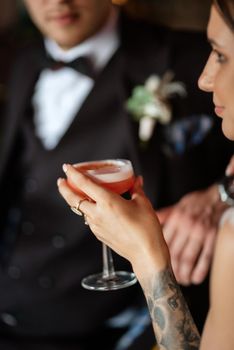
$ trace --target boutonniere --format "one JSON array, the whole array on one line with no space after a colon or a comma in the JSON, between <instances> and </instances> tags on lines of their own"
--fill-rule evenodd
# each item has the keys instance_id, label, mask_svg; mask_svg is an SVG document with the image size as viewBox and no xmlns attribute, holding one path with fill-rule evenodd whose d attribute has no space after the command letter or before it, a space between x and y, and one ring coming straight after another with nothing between
<instances>
[{"instance_id":1,"label":"boutonniere","mask_svg":"<svg viewBox=\"0 0 234 350\"><path fill-rule=\"evenodd\" d=\"M163 124L167 124L170 122L172 115L171 107L168 99L175 94L182 96L186 96L186 90L184 84L178 81L172 81L174 76L173 72L167 71L161 78L157 75L151 75L146 81L144 85L139 85L134 88L131 96L127 101L126 105L128 112L130 112L135 120L139 122L139 139L144 142L149 141L152 135L157 122Z\"/></svg>"}]
</instances>

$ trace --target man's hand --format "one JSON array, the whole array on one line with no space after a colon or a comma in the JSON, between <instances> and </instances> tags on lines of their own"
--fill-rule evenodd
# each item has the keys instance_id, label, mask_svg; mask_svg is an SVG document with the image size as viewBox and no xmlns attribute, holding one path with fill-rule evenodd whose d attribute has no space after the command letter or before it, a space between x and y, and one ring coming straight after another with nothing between
<instances>
[{"instance_id":1,"label":"man's hand","mask_svg":"<svg viewBox=\"0 0 234 350\"><path fill-rule=\"evenodd\" d=\"M234 174L234 156L233 154L232 158L231 158L229 163L226 169L225 173L228 177L229 176Z\"/></svg>"},{"instance_id":2,"label":"man's hand","mask_svg":"<svg viewBox=\"0 0 234 350\"><path fill-rule=\"evenodd\" d=\"M169 248L171 256L172 267L178 282L184 285L188 285L192 283L197 284L201 283L205 278L209 270L212 258L219 220L226 207L219 199L219 197L217 185L214 185L205 190L193 192L184 196L178 203L173 206L163 209L157 212L159 219L163 226L164 236Z\"/></svg>"}]
</instances>

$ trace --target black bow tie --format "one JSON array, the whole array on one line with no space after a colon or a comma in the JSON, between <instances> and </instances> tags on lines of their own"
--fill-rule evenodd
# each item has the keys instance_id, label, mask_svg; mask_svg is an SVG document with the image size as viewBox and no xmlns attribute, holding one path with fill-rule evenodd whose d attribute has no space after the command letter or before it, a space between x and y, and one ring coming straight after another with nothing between
<instances>
[{"instance_id":1,"label":"black bow tie","mask_svg":"<svg viewBox=\"0 0 234 350\"><path fill-rule=\"evenodd\" d=\"M72 68L80 73L85 75L93 79L97 78L96 77L95 71L93 65L91 61L88 57L82 56L70 62L56 61L52 58L48 56L46 56L43 60L41 69L46 68L54 70L54 71L66 67Z\"/></svg>"}]
</instances>

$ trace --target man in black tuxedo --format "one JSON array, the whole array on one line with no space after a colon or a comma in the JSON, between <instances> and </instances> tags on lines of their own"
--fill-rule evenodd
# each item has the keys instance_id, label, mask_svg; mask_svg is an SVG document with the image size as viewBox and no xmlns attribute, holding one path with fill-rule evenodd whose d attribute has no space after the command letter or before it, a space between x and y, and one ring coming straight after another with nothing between
<instances>
[{"instance_id":1,"label":"man in black tuxedo","mask_svg":"<svg viewBox=\"0 0 234 350\"><path fill-rule=\"evenodd\" d=\"M175 203L187 192L208 186L222 174L233 150L222 134L217 120L211 118L211 101L196 88L196 81L208 52L206 42L202 34L194 33L170 32L165 29L127 19L106 0L64 0L44 1L24 0L33 20L45 38L41 43L26 50L18 57L9 87L8 108L5 120L4 135L1 146L0 179L1 202L0 221L1 234L0 301L0 337L5 350L19 348L29 349L86 350L100 347L106 350L114 349L114 343L128 330L127 317L123 317L126 310L133 315L132 323L146 305L139 286L106 293L93 292L82 289L80 282L83 277L101 269L102 262L100 245L89 232L83 221L66 208L64 201L58 195L56 181L62 174L61 164L107 158L128 158L132 160L135 170L144 176L145 190L157 208ZM143 83L152 74L162 75L168 70L173 70L176 80L184 81L188 97L173 97L170 101L173 113L172 122L165 126L158 124L148 144L142 147L138 137L138 125L126 110L126 102L135 86ZM130 335L137 340L133 343L127 336L126 346L118 349L151 349L154 339L150 324L146 322L141 331L138 326ZM178 151L174 133L174 128L185 129L182 150ZM123 259L115 255L115 265L121 270L129 267ZM74 61L79 57L85 58L79 68ZM147 328L148 337L137 337ZM205 121L206 129L200 128L200 120ZM192 138L195 132L200 135L197 139ZM185 119L190 123L184 128Z\"/></svg>"}]
</instances>

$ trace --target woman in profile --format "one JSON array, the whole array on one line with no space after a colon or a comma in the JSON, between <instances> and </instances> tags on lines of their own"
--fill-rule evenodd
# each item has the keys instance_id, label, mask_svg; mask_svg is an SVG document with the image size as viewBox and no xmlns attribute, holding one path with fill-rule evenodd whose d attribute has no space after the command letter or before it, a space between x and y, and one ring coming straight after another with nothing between
<instances>
[{"instance_id":1,"label":"woman in profile","mask_svg":"<svg viewBox=\"0 0 234 350\"><path fill-rule=\"evenodd\" d=\"M234 265L234 207L229 208L222 217L214 255L210 285L211 304L201 339L172 271L168 249L163 237L162 230L154 210L142 189L142 180L138 177L133 190L131 200L127 200L102 188L91 180L77 171L71 165L65 164L64 169L69 180L90 197L93 201L81 201L82 198L69 187L65 179L58 179L59 191L71 207L80 202L82 211L91 229L98 238L131 262L133 269L144 292L148 305L157 342L160 349L176 350L182 349L223 350L234 350L234 281L233 277ZM213 98L216 114L222 118L222 131L228 139L234 140L234 0L215 0L212 5L207 33L212 50L202 74L199 79L199 87L203 90L213 93ZM234 168L233 159L229 167L229 171Z\"/></svg>"}]
</instances>

